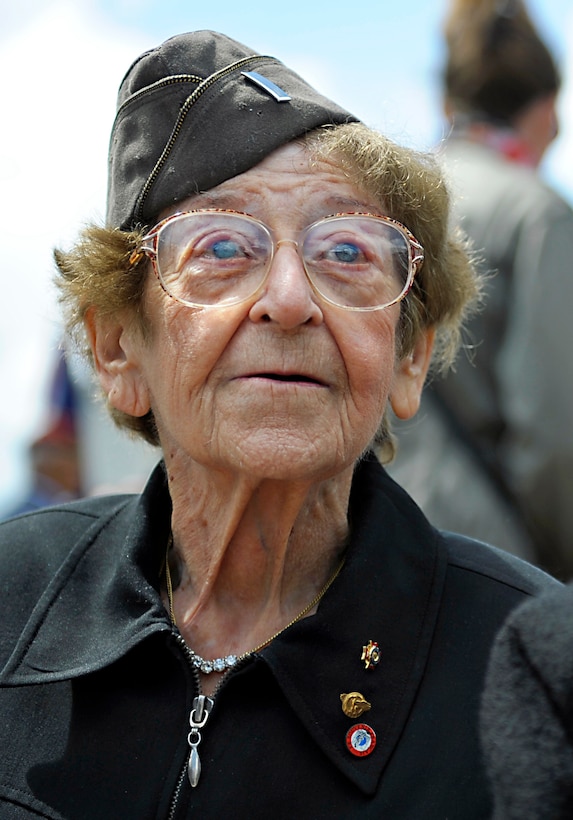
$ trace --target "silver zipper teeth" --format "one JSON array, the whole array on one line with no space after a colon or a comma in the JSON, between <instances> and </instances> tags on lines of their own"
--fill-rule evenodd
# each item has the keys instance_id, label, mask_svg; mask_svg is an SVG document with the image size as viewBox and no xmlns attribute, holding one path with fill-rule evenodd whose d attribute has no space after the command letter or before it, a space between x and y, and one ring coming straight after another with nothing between
<instances>
[{"instance_id":1,"label":"silver zipper teeth","mask_svg":"<svg viewBox=\"0 0 573 820\"><path fill-rule=\"evenodd\" d=\"M182 128L188 112L192 105L217 81L228 74L232 73L247 64L257 63L269 59L267 55L256 55L241 59L207 78L186 100L179 113L175 127L162 153L147 180L142 190L138 200L134 217L139 218L150 189L165 163ZM187 78L192 75L180 75ZM148 88L146 92L152 90ZM166 80L165 85L169 84Z\"/></svg>"},{"instance_id":2,"label":"silver zipper teeth","mask_svg":"<svg viewBox=\"0 0 573 820\"><path fill-rule=\"evenodd\" d=\"M169 813L168 820L174 820L175 814L181 791L187 772L188 763L191 751L190 749L187 757L181 770L172 799ZM201 694L201 688L199 674L197 669L192 662L192 656L190 651L179 631L173 628L173 632L177 642L181 648L189 665L192 670L198 694Z\"/></svg>"}]
</instances>

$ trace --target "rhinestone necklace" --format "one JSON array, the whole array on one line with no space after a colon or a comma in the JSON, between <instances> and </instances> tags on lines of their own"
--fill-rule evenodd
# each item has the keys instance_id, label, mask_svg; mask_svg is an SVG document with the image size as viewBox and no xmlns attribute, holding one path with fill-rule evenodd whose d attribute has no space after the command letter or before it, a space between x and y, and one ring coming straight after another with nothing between
<instances>
[{"instance_id":1,"label":"rhinestone necklace","mask_svg":"<svg viewBox=\"0 0 573 820\"><path fill-rule=\"evenodd\" d=\"M339 574L344 564L344 557L332 575L323 587L308 605L284 627L252 649L239 655L232 654L209 660L203 658L188 647L192 663L199 671L205 674L216 672L225 672L250 655L259 651L270 643L285 631L304 617L319 603ZM177 627L174 610L172 581L169 565L168 554L172 544L172 535L168 542L165 563L165 575L169 607L169 613L172 624Z\"/></svg>"}]
</instances>

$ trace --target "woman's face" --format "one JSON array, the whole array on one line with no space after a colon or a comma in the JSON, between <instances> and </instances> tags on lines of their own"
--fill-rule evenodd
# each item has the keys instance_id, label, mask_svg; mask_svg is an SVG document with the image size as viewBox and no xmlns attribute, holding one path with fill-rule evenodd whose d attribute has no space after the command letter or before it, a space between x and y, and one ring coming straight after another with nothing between
<instances>
[{"instance_id":1,"label":"woman's face","mask_svg":"<svg viewBox=\"0 0 573 820\"><path fill-rule=\"evenodd\" d=\"M145 297L145 309L152 331L146 340L128 324L105 334L107 342L96 355L103 385L113 406L137 416L153 411L167 463L199 463L210 469L246 473L254 477L299 480L326 478L351 465L368 446L379 424L389 398L400 417L415 412L426 369L429 347L423 339L412 357L397 364L395 354L399 305L375 312L351 312L326 303L312 291L293 243L278 246L264 289L248 301L225 308L191 309L168 297L150 272ZM351 184L333 162L310 163L305 148L293 143L277 150L256 167L163 213L213 207L247 213L268 224L277 239L295 238L301 230L322 217L339 212L381 213L378 207Z\"/></svg>"}]
</instances>

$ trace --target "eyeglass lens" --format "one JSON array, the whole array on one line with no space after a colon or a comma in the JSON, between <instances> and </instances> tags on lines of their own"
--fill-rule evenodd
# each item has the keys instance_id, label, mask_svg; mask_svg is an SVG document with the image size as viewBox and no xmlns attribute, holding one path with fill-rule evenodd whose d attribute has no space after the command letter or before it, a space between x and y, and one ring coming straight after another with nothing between
<instances>
[{"instance_id":1,"label":"eyeglass lens","mask_svg":"<svg viewBox=\"0 0 573 820\"><path fill-rule=\"evenodd\" d=\"M183 303L206 306L236 303L252 296L263 283L273 257L274 243L269 230L261 223L247 216L227 213L199 212L180 215L169 221L160 229L157 240L157 267L162 283L169 294ZM350 215L323 219L304 231L299 250L307 274L316 289L324 298L342 307L365 308L384 306L397 300L408 286L411 263L410 245L406 235L396 226L375 217Z\"/></svg>"}]
</instances>

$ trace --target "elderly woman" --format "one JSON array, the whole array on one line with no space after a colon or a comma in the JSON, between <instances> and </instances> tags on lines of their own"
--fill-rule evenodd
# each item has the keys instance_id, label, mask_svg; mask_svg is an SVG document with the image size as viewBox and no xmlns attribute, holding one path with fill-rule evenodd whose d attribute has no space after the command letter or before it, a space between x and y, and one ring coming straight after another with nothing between
<instances>
[{"instance_id":1,"label":"elderly woman","mask_svg":"<svg viewBox=\"0 0 573 820\"><path fill-rule=\"evenodd\" d=\"M115 420L160 446L163 458L141 496L93 498L15 519L2 526L1 750L0 803L3 817L90 818L413 818L483 818L490 806L477 740L479 694L492 637L509 611L526 597L556 583L536 569L481 544L436 531L380 465L392 452L387 412L406 418L415 414L434 346L438 364L450 360L462 317L479 286L461 241L448 234L448 195L431 161L393 145L321 95L285 66L219 34L201 32L175 37L134 62L122 84L111 142L107 227L88 227L73 249L56 254L71 329L85 328L89 354Z\"/></svg>"}]
</instances>

